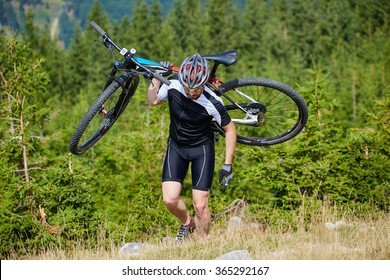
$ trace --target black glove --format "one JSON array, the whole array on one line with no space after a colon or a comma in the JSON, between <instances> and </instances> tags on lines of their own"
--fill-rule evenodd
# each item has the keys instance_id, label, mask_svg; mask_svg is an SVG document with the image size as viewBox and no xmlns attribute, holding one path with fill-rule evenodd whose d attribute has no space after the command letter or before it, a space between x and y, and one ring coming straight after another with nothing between
<instances>
[{"instance_id":1,"label":"black glove","mask_svg":"<svg viewBox=\"0 0 390 280\"><path fill-rule=\"evenodd\" d=\"M224 164L223 168L221 169L219 178L220 188L222 189L226 187L229 184L233 177L232 166L231 164Z\"/></svg>"},{"instance_id":2,"label":"black glove","mask_svg":"<svg viewBox=\"0 0 390 280\"><path fill-rule=\"evenodd\" d=\"M162 61L160 62L161 66L165 69L159 69L155 71L158 74L165 77L170 76L168 75L172 74L172 66L170 62L168 61Z\"/></svg>"}]
</instances>

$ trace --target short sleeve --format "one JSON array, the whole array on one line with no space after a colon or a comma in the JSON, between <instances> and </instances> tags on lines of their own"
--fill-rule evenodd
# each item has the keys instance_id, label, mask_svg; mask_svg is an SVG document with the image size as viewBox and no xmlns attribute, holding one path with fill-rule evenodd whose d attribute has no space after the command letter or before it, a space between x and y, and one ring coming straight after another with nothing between
<instances>
[{"instance_id":1,"label":"short sleeve","mask_svg":"<svg viewBox=\"0 0 390 280\"><path fill-rule=\"evenodd\" d=\"M158 93L157 96L160 99L166 101L168 100L168 86L165 84L163 84L160 88Z\"/></svg>"}]
</instances>

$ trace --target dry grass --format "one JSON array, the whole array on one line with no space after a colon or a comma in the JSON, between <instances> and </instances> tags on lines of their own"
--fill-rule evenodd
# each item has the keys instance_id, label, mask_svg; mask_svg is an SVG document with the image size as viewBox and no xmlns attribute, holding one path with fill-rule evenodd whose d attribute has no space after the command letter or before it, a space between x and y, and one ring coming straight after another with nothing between
<instances>
[{"instance_id":1,"label":"dry grass","mask_svg":"<svg viewBox=\"0 0 390 280\"><path fill-rule=\"evenodd\" d=\"M358 219L343 219L343 225L335 229L328 229L323 221L312 225L306 230L295 230L283 231L276 229L266 229L259 225L248 222L239 227L231 227L228 222L214 225L207 240L198 240L196 236L182 244L177 244L171 241L164 241L152 243L145 243L140 254L123 256L119 254L120 247L113 246L108 250L99 247L87 250L83 250L76 248L65 252L59 249L48 251L39 255L26 256L22 259L59 260L121 260L130 259L153 260L210 260L235 250L247 250L252 259L281 260L385 260L390 260L390 215L384 215L379 218L362 220Z\"/></svg>"}]
</instances>

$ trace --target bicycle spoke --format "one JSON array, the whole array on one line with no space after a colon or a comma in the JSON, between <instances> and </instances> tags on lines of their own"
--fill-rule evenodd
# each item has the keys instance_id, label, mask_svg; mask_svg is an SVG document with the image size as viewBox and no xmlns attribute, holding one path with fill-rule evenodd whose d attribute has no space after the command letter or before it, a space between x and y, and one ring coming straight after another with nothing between
<instances>
[{"instance_id":1,"label":"bicycle spoke","mask_svg":"<svg viewBox=\"0 0 390 280\"><path fill-rule=\"evenodd\" d=\"M260 79L242 79L240 85L231 87L227 92L228 96L246 110L247 113L240 112L233 104L227 106L230 116L235 120L237 133L243 139L247 139L247 143L251 144L253 140L263 139L270 142L273 139L280 139L286 135L290 134L298 124L302 126L299 121L301 117L298 105L292 97L284 91L284 85L282 85L283 90L269 86ZM246 122L243 120L255 120L252 122ZM270 80L266 80L268 83ZM293 94L298 95L294 92Z\"/></svg>"}]
</instances>

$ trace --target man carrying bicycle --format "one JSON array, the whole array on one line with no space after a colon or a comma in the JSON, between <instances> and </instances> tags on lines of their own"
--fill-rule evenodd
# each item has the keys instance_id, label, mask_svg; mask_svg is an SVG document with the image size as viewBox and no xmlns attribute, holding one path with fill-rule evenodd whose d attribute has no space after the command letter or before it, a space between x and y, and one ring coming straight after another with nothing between
<instances>
[{"instance_id":1,"label":"man carrying bicycle","mask_svg":"<svg viewBox=\"0 0 390 280\"><path fill-rule=\"evenodd\" d=\"M208 205L208 200L213 178L215 154L214 147L214 134L211 128L212 120L217 121L225 131L225 163L220 173L219 181L222 187L228 185L233 177L232 168L233 156L236 144L236 129L221 100L211 89L206 86L209 76L209 68L206 60L198 54L196 54L187 58L182 62L178 74L170 78L171 84L168 86L153 78L148 90L147 99L148 106L156 106L168 100L170 111L170 126L168 144L162 174L162 190L163 200L168 210L181 221L182 225L175 239L181 241L196 229L200 237L205 238L210 231L211 217ZM187 173L190 162L192 175L192 197L195 210L195 220L190 216L184 203L180 198L182 183ZM164 74L168 75L173 72L169 62L161 63L168 69Z\"/></svg>"}]
</instances>

